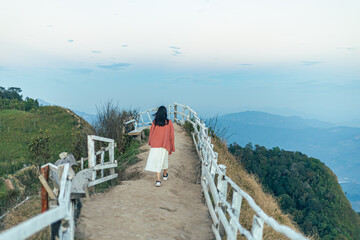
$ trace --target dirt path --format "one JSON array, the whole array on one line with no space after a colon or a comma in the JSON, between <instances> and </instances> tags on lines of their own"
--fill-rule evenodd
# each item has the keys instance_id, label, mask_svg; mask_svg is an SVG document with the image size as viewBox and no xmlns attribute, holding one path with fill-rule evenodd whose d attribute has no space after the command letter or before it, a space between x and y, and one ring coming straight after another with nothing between
<instances>
[{"instance_id":1,"label":"dirt path","mask_svg":"<svg viewBox=\"0 0 360 240\"><path fill-rule=\"evenodd\" d=\"M201 186L196 183L200 165L192 140L180 127L175 124L175 146L176 152L169 156L169 181L162 181L162 187L155 187L155 174L143 170L145 166L149 148L148 146L141 147L144 151L137 156L142 160L127 170L127 176L137 176L137 179L125 181L105 193L93 195L91 199L85 201L80 218L78 231L81 238L88 239L190 239L214 239L211 228L211 221L207 209L202 199Z\"/></svg>"}]
</instances>

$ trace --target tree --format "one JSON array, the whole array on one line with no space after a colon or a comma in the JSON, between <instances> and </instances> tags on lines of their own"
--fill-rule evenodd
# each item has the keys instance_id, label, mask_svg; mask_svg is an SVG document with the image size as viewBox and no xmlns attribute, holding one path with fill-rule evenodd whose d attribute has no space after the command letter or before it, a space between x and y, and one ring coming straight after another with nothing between
<instances>
[{"instance_id":1,"label":"tree","mask_svg":"<svg viewBox=\"0 0 360 240\"><path fill-rule=\"evenodd\" d=\"M22 101L22 95L19 94L22 92L21 88L15 87L10 87L6 90L4 87L0 87L0 97L4 99L13 99L17 100Z\"/></svg>"},{"instance_id":2,"label":"tree","mask_svg":"<svg viewBox=\"0 0 360 240\"><path fill-rule=\"evenodd\" d=\"M38 108L39 106L39 105L38 101L28 97L25 100L25 111L28 111L34 108Z\"/></svg>"}]
</instances>

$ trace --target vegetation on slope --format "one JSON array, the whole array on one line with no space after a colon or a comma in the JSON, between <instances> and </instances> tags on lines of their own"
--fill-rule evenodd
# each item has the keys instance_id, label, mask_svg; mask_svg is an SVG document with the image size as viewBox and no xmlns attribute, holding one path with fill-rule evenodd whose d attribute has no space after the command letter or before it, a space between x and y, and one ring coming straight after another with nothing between
<instances>
[{"instance_id":1,"label":"vegetation on slope","mask_svg":"<svg viewBox=\"0 0 360 240\"><path fill-rule=\"evenodd\" d=\"M281 224L288 226L298 232L300 232L289 216L283 213L277 202L273 196L264 192L261 184L254 175L247 173L232 154L227 150L227 145L216 138L213 138L214 149L218 154L218 164L223 164L227 167L226 171L226 175L230 177L238 186L248 193L267 215L273 218ZM246 229L250 230L252 226L253 217L255 213L247 203L244 199L243 199L240 216L240 222ZM284 240L289 238L277 232L265 224L264 227L264 232L263 239L267 239L271 240L275 239L279 240L284 239ZM244 237L239 239L245 239Z\"/></svg>"},{"instance_id":2,"label":"vegetation on slope","mask_svg":"<svg viewBox=\"0 0 360 240\"><path fill-rule=\"evenodd\" d=\"M335 175L325 164L318 160L307 156L299 152L293 152L281 150L277 147L272 149L267 149L261 146L248 144L244 148L234 143L229 146L229 151L236 156L237 160L248 172L257 176L267 191L277 197L282 210L292 215L299 226L307 235L317 235L322 239L360 239L360 218L352 209L350 204L342 190Z\"/></svg>"},{"instance_id":3,"label":"vegetation on slope","mask_svg":"<svg viewBox=\"0 0 360 240\"><path fill-rule=\"evenodd\" d=\"M51 138L49 146L49 157L48 162L53 162L57 160L59 152L72 152L78 159L82 153L86 156L86 134L92 132L92 127L83 120L74 117L69 110L54 106L48 106L46 107L39 107L35 112L29 112L12 109L0 111L0 138L4 140L0 142L0 176L13 173L23 167L23 165L28 165L34 163L30 156L28 147L32 140L38 136L43 131L47 130Z\"/></svg>"},{"instance_id":4,"label":"vegetation on slope","mask_svg":"<svg viewBox=\"0 0 360 240\"><path fill-rule=\"evenodd\" d=\"M30 98L23 100L20 94L21 88L6 88L0 87L0 140L0 181L0 215L27 196L38 193L40 186L39 182L37 178L38 172L38 166L48 162L54 162L59 158L58 154L61 152L72 152L77 159L83 156L87 156L86 135L94 132L91 126L85 121L69 110L59 107L54 106L40 107L37 101Z\"/></svg>"}]
</instances>

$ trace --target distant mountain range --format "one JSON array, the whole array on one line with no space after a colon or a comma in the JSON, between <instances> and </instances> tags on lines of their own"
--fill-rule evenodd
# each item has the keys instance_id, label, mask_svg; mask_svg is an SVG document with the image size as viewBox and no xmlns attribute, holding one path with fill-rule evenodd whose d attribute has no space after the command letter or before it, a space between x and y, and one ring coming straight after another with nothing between
<instances>
[{"instance_id":1,"label":"distant mountain range","mask_svg":"<svg viewBox=\"0 0 360 240\"><path fill-rule=\"evenodd\" d=\"M218 123L222 127L227 127L230 137L228 137L228 143L235 142L244 147L249 141L254 145L261 145L268 148L279 147L282 149L293 151L299 151L312 157L318 158L333 170L347 195L355 210L360 212L360 128L342 127L334 124L313 119L309 120L294 116L292 117L287 117L256 111L247 111L245 112L233 113L224 115L218 117Z\"/></svg>"},{"instance_id":2,"label":"distant mountain range","mask_svg":"<svg viewBox=\"0 0 360 240\"><path fill-rule=\"evenodd\" d=\"M95 122L97 117L96 115L83 112L77 110L71 109L74 113L81 117L85 120L91 125L94 125ZM40 106L50 106L55 105L41 99L37 99L39 103Z\"/></svg>"}]
</instances>

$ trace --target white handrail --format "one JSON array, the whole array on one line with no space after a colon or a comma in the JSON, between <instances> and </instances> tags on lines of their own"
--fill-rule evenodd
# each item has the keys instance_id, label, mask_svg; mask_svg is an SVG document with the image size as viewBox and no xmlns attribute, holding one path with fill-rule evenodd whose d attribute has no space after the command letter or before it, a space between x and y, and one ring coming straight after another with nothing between
<instances>
[{"instance_id":1,"label":"white handrail","mask_svg":"<svg viewBox=\"0 0 360 240\"><path fill-rule=\"evenodd\" d=\"M238 233L251 240L258 240L262 239L263 231L263 224L265 223L276 231L294 240L306 240L307 238L287 226L279 224L276 220L266 214L255 202L252 197L243 190L226 175L226 167L222 165L217 165L217 153L213 150L213 146L208 135L208 129L198 116L194 110L186 105L175 103L168 106L168 110L173 106L174 121L183 124L187 121L193 125L194 130L192 137L198 154L202 162L202 182L201 184L205 198L206 203L209 209L210 215L213 221L212 229L217 240L221 239L225 231L227 235L227 239L237 239ZM250 207L254 210L255 214L251 231L246 230L241 224L239 220L242 199L245 199ZM226 195L228 184L233 188L233 199L231 203L228 202ZM140 113L136 119L142 118L141 115L158 109L154 108ZM214 177L218 174L217 185ZM228 217L224 214L227 213ZM215 205L211 202L215 202Z\"/></svg>"}]
</instances>

